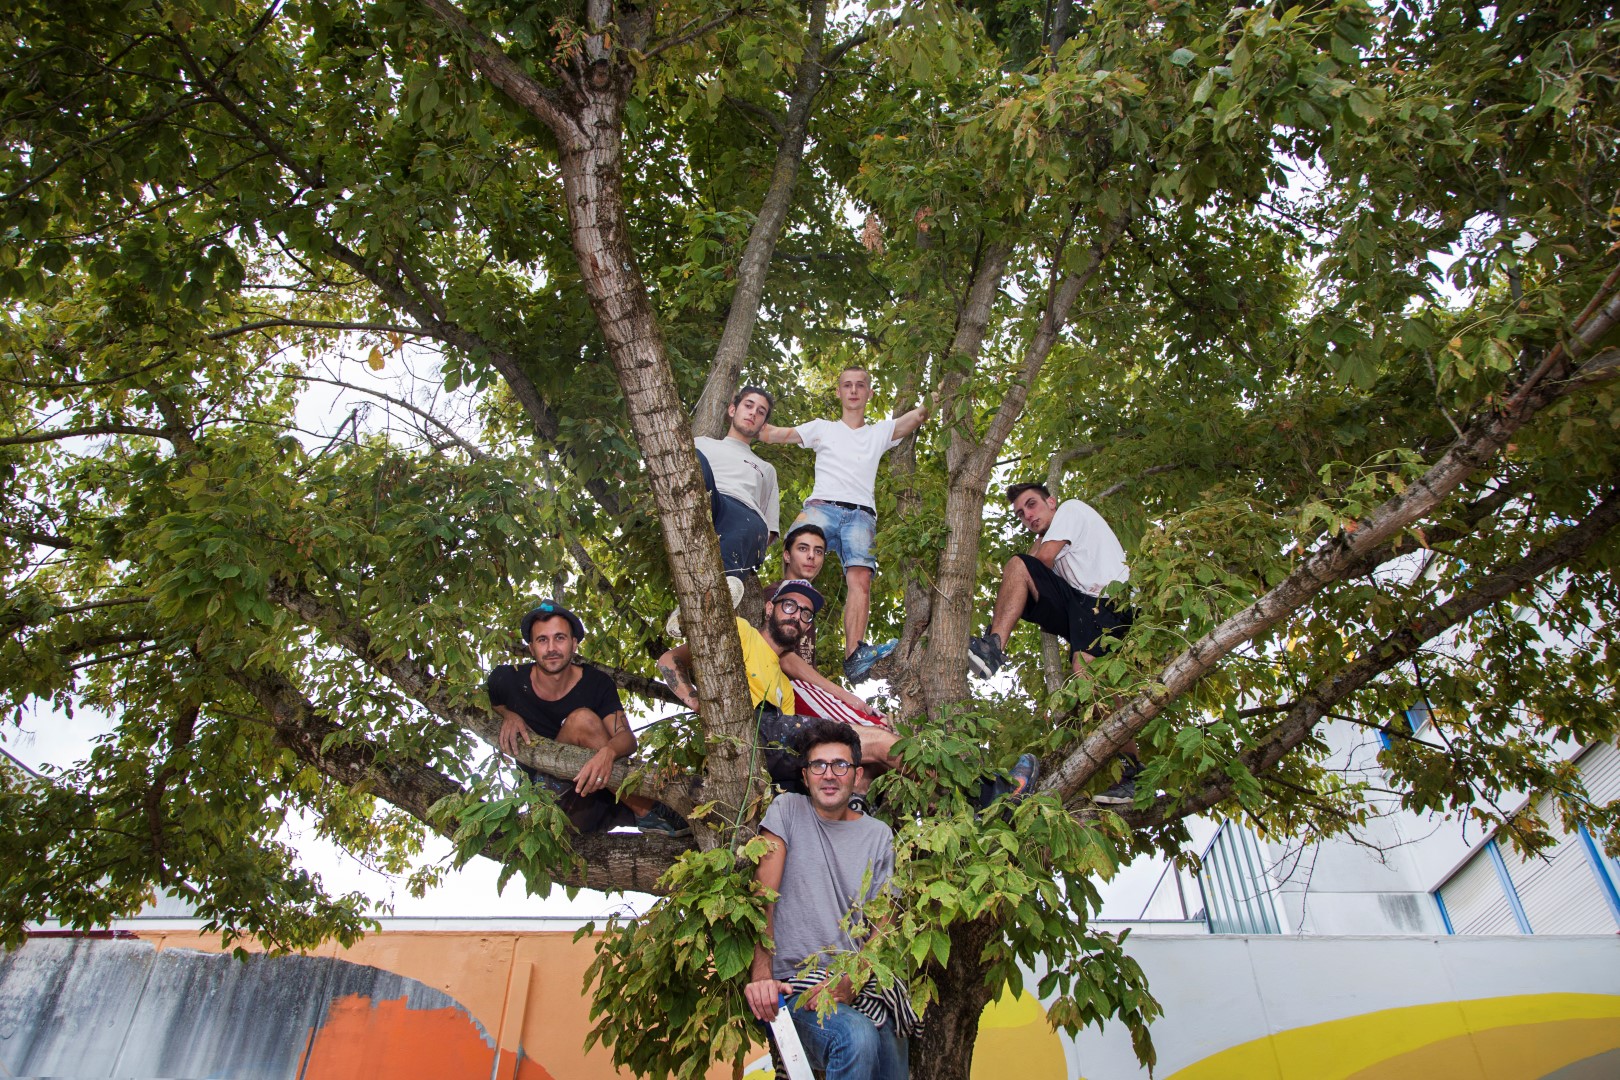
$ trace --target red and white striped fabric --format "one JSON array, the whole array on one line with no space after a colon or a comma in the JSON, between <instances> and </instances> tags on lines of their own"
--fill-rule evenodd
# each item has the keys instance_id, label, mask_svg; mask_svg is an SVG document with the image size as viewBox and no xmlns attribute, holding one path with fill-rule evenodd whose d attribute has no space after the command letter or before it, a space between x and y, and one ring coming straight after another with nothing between
<instances>
[{"instance_id":1,"label":"red and white striped fabric","mask_svg":"<svg viewBox=\"0 0 1620 1080\"><path fill-rule=\"evenodd\" d=\"M823 689L804 681L792 680L796 698L796 712L800 715L821 717L852 725L877 727L887 730L893 730L891 725L879 715L863 710L856 709Z\"/></svg>"}]
</instances>

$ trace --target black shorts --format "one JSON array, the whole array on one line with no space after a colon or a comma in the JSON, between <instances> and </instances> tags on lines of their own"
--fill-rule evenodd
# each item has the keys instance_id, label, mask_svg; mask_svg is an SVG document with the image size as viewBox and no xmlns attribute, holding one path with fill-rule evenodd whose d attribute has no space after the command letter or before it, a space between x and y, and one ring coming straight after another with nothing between
<instances>
[{"instance_id":1,"label":"black shorts","mask_svg":"<svg viewBox=\"0 0 1620 1080\"><path fill-rule=\"evenodd\" d=\"M1121 607L1108 597L1095 597L1076 589L1033 555L1019 555L1029 573L1039 597L1027 600L1021 619L1037 624L1043 631L1062 637L1068 642L1071 659L1077 651L1093 656L1101 655L1113 641L1122 638L1134 619L1134 609Z\"/></svg>"},{"instance_id":2,"label":"black shorts","mask_svg":"<svg viewBox=\"0 0 1620 1080\"><path fill-rule=\"evenodd\" d=\"M769 705L761 706L759 733L767 771L775 782L786 791L801 794L809 794L802 781L800 758L792 747L799 732L816 721L816 717L782 713Z\"/></svg>"}]
</instances>

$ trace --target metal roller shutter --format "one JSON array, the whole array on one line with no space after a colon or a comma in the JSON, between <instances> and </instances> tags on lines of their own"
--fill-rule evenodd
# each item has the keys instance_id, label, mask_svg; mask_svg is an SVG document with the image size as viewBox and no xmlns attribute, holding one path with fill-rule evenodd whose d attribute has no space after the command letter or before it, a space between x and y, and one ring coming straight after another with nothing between
<instances>
[{"instance_id":1,"label":"metal roller shutter","mask_svg":"<svg viewBox=\"0 0 1620 1080\"><path fill-rule=\"evenodd\" d=\"M1553 846L1527 859L1506 842L1500 846L1503 859L1533 933L1538 934L1606 934L1615 932L1616 925L1594 867L1578 835L1565 832L1558 820L1551 800L1543 797L1536 805L1536 810L1558 839Z\"/></svg>"},{"instance_id":2,"label":"metal roller shutter","mask_svg":"<svg viewBox=\"0 0 1620 1080\"><path fill-rule=\"evenodd\" d=\"M1489 852L1483 848L1438 890L1454 934L1519 934L1519 928Z\"/></svg>"}]
</instances>

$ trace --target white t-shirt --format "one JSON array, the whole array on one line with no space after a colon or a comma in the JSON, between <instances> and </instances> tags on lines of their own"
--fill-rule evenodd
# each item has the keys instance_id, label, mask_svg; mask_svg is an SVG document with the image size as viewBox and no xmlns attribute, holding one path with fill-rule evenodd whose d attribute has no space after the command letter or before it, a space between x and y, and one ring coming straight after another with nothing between
<instances>
[{"instance_id":1,"label":"white t-shirt","mask_svg":"<svg viewBox=\"0 0 1620 1080\"><path fill-rule=\"evenodd\" d=\"M1071 499L1059 503L1047 532L1041 538L1042 542L1067 541L1055 559L1053 569L1069 584L1088 594L1098 595L1112 582L1129 580L1123 547L1109 525L1095 509L1081 500Z\"/></svg>"},{"instance_id":2,"label":"white t-shirt","mask_svg":"<svg viewBox=\"0 0 1620 1080\"><path fill-rule=\"evenodd\" d=\"M708 460L717 488L721 493L737 499L754 509L764 521L770 534L779 533L780 500L777 476L773 466L756 455L746 443L729 437L723 438L697 437L694 441L696 447Z\"/></svg>"},{"instance_id":3,"label":"white t-shirt","mask_svg":"<svg viewBox=\"0 0 1620 1080\"><path fill-rule=\"evenodd\" d=\"M805 446L816 452L815 483L809 499L851 503L875 509L875 478L882 455L900 443L893 436L896 420L888 419L851 428L841 420L816 419L797 426L796 430Z\"/></svg>"}]
</instances>

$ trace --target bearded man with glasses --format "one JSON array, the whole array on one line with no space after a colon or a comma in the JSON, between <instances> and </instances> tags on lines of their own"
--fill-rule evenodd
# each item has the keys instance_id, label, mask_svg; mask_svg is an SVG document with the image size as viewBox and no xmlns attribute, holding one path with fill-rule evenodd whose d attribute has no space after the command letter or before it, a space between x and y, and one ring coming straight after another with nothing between
<instances>
[{"instance_id":1,"label":"bearded man with glasses","mask_svg":"<svg viewBox=\"0 0 1620 1080\"><path fill-rule=\"evenodd\" d=\"M795 651L801 636L825 604L822 595L807 580L789 578L772 589L765 604L765 627L763 635L740 617L736 620L752 702L759 713L759 731L768 773L786 790L804 793L797 756L788 748L796 734L820 718L796 713L795 683L799 683L866 715L877 715L867 702L825 678ZM680 700L696 711L699 702L693 685L690 647L682 645L664 653L658 660L659 672ZM864 758L875 767L891 768L896 765L889 752L899 737L887 727L852 727Z\"/></svg>"}]
</instances>

